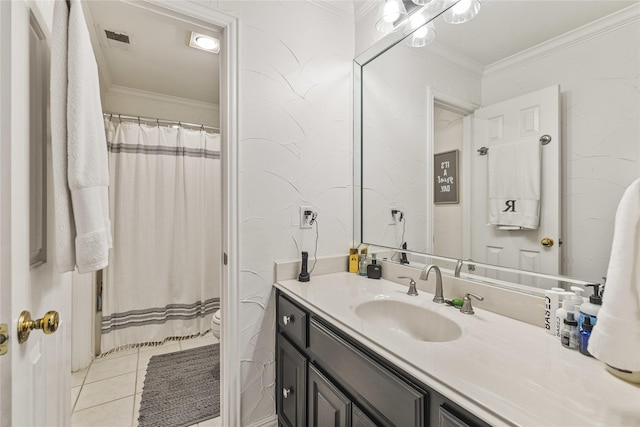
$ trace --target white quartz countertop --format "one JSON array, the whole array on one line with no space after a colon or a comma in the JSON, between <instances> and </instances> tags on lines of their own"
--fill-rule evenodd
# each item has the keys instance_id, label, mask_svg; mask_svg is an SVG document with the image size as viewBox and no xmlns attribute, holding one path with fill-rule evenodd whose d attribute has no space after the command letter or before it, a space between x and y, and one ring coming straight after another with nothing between
<instances>
[{"instance_id":1,"label":"white quartz countertop","mask_svg":"<svg viewBox=\"0 0 640 427\"><path fill-rule=\"evenodd\" d=\"M302 283L295 280L280 281L274 285L296 301L425 384L492 425L553 426L640 426L640 387L621 380L608 373L601 362L564 347L543 329L477 308L474 315L465 315L449 305L432 303L432 294L421 291L417 298L406 295L407 287L384 279L375 280L345 272L313 276L310 282ZM367 324L355 314L354 307L363 302L376 299L391 299L425 307L455 321L462 329L461 338L446 342L424 342Z\"/></svg>"}]
</instances>

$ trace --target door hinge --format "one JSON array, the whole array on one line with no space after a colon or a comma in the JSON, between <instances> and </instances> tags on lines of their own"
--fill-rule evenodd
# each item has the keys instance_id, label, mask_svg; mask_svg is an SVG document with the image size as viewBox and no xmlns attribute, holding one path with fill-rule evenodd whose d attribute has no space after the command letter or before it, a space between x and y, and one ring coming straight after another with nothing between
<instances>
[{"instance_id":1,"label":"door hinge","mask_svg":"<svg viewBox=\"0 0 640 427\"><path fill-rule=\"evenodd\" d=\"M6 324L0 324L0 355L5 355L8 351L9 338L8 333L8 325Z\"/></svg>"},{"instance_id":2,"label":"door hinge","mask_svg":"<svg viewBox=\"0 0 640 427\"><path fill-rule=\"evenodd\" d=\"M225 265L225 267L228 263L228 255L225 253L223 253L223 265Z\"/></svg>"}]
</instances>

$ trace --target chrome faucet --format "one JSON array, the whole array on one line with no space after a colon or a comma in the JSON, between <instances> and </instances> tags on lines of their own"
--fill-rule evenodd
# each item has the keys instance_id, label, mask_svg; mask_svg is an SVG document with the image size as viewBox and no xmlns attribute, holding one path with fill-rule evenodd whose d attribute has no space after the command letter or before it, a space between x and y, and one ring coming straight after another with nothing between
<instances>
[{"instance_id":1,"label":"chrome faucet","mask_svg":"<svg viewBox=\"0 0 640 427\"><path fill-rule=\"evenodd\" d=\"M461 269L463 265L463 260L461 259L460 258L457 262L454 273L455 278L459 278L460 276Z\"/></svg>"},{"instance_id":2,"label":"chrome faucet","mask_svg":"<svg viewBox=\"0 0 640 427\"><path fill-rule=\"evenodd\" d=\"M421 280L428 280L429 272L433 269L436 273L436 283L435 294L432 302L440 303L444 303L442 280L441 272L438 266L432 264L425 267L422 271L420 277Z\"/></svg>"},{"instance_id":3,"label":"chrome faucet","mask_svg":"<svg viewBox=\"0 0 640 427\"><path fill-rule=\"evenodd\" d=\"M455 268L454 275L457 278L461 277L460 276L461 270L463 265L465 261L473 261L471 260L473 259L470 258L466 259L460 259L458 260ZM475 271L475 266L471 263L468 267L469 271Z\"/></svg>"},{"instance_id":4,"label":"chrome faucet","mask_svg":"<svg viewBox=\"0 0 640 427\"><path fill-rule=\"evenodd\" d=\"M463 298L463 305L460 310L461 313L470 315L474 314L474 311L472 306L470 297L472 297L480 301L482 301L485 299L483 297L470 293L466 293L464 297Z\"/></svg>"},{"instance_id":5,"label":"chrome faucet","mask_svg":"<svg viewBox=\"0 0 640 427\"><path fill-rule=\"evenodd\" d=\"M413 278L405 276L398 276L399 279L410 279L409 288L407 295L412 296L417 296L418 294L416 287L416 283L413 279Z\"/></svg>"}]
</instances>

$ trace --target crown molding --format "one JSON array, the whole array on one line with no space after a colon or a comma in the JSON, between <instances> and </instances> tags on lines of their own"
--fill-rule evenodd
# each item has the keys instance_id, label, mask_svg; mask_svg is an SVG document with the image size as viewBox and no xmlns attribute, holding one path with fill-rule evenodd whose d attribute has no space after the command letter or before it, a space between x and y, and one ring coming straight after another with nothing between
<instances>
[{"instance_id":1,"label":"crown molding","mask_svg":"<svg viewBox=\"0 0 640 427\"><path fill-rule=\"evenodd\" d=\"M473 60L466 56L436 41L424 49L417 49L416 51L425 56L438 61L446 65L464 72L474 78L478 79L482 79L484 72L484 68L482 64Z\"/></svg>"},{"instance_id":2,"label":"crown molding","mask_svg":"<svg viewBox=\"0 0 640 427\"><path fill-rule=\"evenodd\" d=\"M352 1L326 0L306 0L310 3L316 6L332 13L340 17L347 19L352 22L354 21L354 5ZM338 4L342 4L347 6L338 6Z\"/></svg>"},{"instance_id":3,"label":"crown molding","mask_svg":"<svg viewBox=\"0 0 640 427\"><path fill-rule=\"evenodd\" d=\"M168 95L116 85L113 85L107 89L106 94L107 96L114 95L119 95L132 96L153 102L166 103L170 103L175 105L179 105L218 112L220 108L219 104L216 104L199 101Z\"/></svg>"},{"instance_id":4,"label":"crown molding","mask_svg":"<svg viewBox=\"0 0 640 427\"><path fill-rule=\"evenodd\" d=\"M506 58L485 66L485 77L498 74L509 71L540 59L547 56L586 42L590 40L607 34L611 32L640 21L640 3L638 3L583 26L556 37Z\"/></svg>"},{"instance_id":5,"label":"crown molding","mask_svg":"<svg viewBox=\"0 0 640 427\"><path fill-rule=\"evenodd\" d=\"M354 19L356 22L364 18L372 10L380 3L374 0L369 0L363 1L353 0L354 10Z\"/></svg>"}]
</instances>

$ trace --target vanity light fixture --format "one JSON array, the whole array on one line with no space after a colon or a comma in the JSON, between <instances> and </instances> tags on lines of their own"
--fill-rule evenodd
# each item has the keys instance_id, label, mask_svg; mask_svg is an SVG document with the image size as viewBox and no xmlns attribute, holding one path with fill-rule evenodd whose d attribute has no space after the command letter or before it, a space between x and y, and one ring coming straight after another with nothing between
<instances>
[{"instance_id":1,"label":"vanity light fixture","mask_svg":"<svg viewBox=\"0 0 640 427\"><path fill-rule=\"evenodd\" d=\"M217 54L220 52L220 41L213 37L195 32L191 30L188 46L198 49L203 50Z\"/></svg>"},{"instance_id":2,"label":"vanity light fixture","mask_svg":"<svg viewBox=\"0 0 640 427\"><path fill-rule=\"evenodd\" d=\"M436 30L433 22L425 23L424 17L414 16L411 19L409 24L413 32L407 36L406 41L407 44L412 47L423 47L429 45L435 40L436 34Z\"/></svg>"},{"instance_id":3,"label":"vanity light fixture","mask_svg":"<svg viewBox=\"0 0 640 427\"><path fill-rule=\"evenodd\" d=\"M459 24L464 23L474 18L479 13L481 6L481 0L460 0L447 10L443 15L444 21L451 24Z\"/></svg>"},{"instance_id":4,"label":"vanity light fixture","mask_svg":"<svg viewBox=\"0 0 640 427\"><path fill-rule=\"evenodd\" d=\"M380 32L386 33L394 31L399 28L398 24L407 16L407 11L402 1L403 0L384 0L381 4L378 13L375 26L376 30Z\"/></svg>"}]
</instances>

